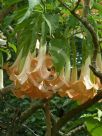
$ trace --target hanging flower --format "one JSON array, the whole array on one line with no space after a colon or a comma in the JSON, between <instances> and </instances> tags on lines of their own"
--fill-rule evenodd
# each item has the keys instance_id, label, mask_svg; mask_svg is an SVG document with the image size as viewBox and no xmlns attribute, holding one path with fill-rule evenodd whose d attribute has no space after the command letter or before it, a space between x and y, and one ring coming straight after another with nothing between
<instances>
[{"instance_id":1,"label":"hanging flower","mask_svg":"<svg viewBox=\"0 0 102 136\"><path fill-rule=\"evenodd\" d=\"M8 72L10 76L10 78L14 83L16 87L17 88L13 91L14 95L15 95L20 98L24 98L26 96L30 97L32 99L48 99L52 97L55 93L59 94L61 97L68 96L68 97L81 103L83 103L89 99L91 99L95 96L96 92L101 86L100 81L99 83L98 77L97 79L90 70L89 66L91 63L91 58L89 55L82 66L81 71L80 77L78 77L77 72L77 67L75 64L71 72L70 67L70 60L68 60L68 62L67 66L64 67L59 75L57 73L53 65L51 56L48 54L46 54L46 46L42 46L39 50L38 56L36 57L29 51L25 59L25 61L22 66L21 64L22 56L22 50L19 54L16 60L13 65L8 68ZM102 65L100 67L101 58L100 54L98 54L96 62L100 69L102 69L101 67ZM68 70L65 69L67 68Z\"/></svg>"}]
</instances>

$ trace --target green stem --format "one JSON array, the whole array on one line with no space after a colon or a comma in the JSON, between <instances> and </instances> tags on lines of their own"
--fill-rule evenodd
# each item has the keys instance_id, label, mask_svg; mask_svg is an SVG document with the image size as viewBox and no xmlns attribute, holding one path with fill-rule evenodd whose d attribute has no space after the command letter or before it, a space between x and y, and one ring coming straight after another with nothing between
<instances>
[{"instance_id":1,"label":"green stem","mask_svg":"<svg viewBox=\"0 0 102 136\"><path fill-rule=\"evenodd\" d=\"M84 3L83 14L84 17L87 17L89 12L89 8L90 0L84 0Z\"/></svg>"}]
</instances>

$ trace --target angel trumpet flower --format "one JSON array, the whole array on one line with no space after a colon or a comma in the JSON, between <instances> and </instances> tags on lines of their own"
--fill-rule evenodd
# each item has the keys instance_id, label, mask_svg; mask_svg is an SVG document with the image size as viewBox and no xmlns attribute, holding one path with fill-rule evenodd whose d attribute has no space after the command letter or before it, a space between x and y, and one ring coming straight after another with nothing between
<instances>
[{"instance_id":1,"label":"angel trumpet flower","mask_svg":"<svg viewBox=\"0 0 102 136\"><path fill-rule=\"evenodd\" d=\"M80 77L80 78L78 79L83 80L85 76L90 76L90 72L89 65L91 64L91 60L90 56L88 56L85 62L86 63L82 65Z\"/></svg>"},{"instance_id":2,"label":"angel trumpet flower","mask_svg":"<svg viewBox=\"0 0 102 136\"><path fill-rule=\"evenodd\" d=\"M18 75L16 75L17 80L18 80L21 85L25 83L25 82L28 78L28 73L30 72L31 62L32 61L31 58L31 53L29 52L27 56L22 70L20 74Z\"/></svg>"},{"instance_id":3,"label":"angel trumpet flower","mask_svg":"<svg viewBox=\"0 0 102 136\"><path fill-rule=\"evenodd\" d=\"M3 69L0 68L0 88L1 90L4 86L3 79ZM3 63L3 59L2 52L0 52L0 67L2 67Z\"/></svg>"},{"instance_id":4,"label":"angel trumpet flower","mask_svg":"<svg viewBox=\"0 0 102 136\"><path fill-rule=\"evenodd\" d=\"M90 70L89 65L91 64L91 60L90 55L86 60L85 65L84 69L85 67L84 72L83 79L85 80L83 81L85 85L87 90L90 89L94 88L92 89L97 90L99 89L99 83L97 78ZM97 62L97 60L95 61ZM96 63L96 64L97 64L98 63ZM86 70L85 71L85 69L86 69ZM85 74L85 72L86 72L86 73Z\"/></svg>"},{"instance_id":5,"label":"angel trumpet flower","mask_svg":"<svg viewBox=\"0 0 102 136\"><path fill-rule=\"evenodd\" d=\"M19 71L19 67L18 64L20 65L21 54L20 53L16 60L14 64L9 68L10 74L11 74L10 79L13 80L16 86L14 93L17 97L19 97L23 98L25 96L29 96L31 98L48 98L52 96L53 92L52 92L48 90L46 85L44 84L44 80L49 78L50 74L54 75L49 70L48 72L47 65L51 66L51 60L50 56L46 55L46 49L45 47L41 47L39 53L38 57L36 57L34 58L30 52L28 54L25 60L25 62L21 71L21 68Z\"/></svg>"},{"instance_id":6,"label":"angel trumpet flower","mask_svg":"<svg viewBox=\"0 0 102 136\"><path fill-rule=\"evenodd\" d=\"M94 96L94 92L93 87L94 89L94 84L91 82L90 77L90 72L89 65L91 62L90 56L86 59L85 63L82 67L81 74L79 80L74 81L69 84L69 88L67 85L66 91L63 92L65 93L61 92L64 94L65 97L66 95L70 97L68 98L72 98L71 99L79 101L81 103L83 103Z\"/></svg>"},{"instance_id":7,"label":"angel trumpet flower","mask_svg":"<svg viewBox=\"0 0 102 136\"><path fill-rule=\"evenodd\" d=\"M16 79L15 75L17 75L21 72L20 68L21 70L20 66L20 62L22 54L22 50L21 50L15 61L12 66L8 67L8 65L4 66L4 69L6 69L10 77L10 80L16 81Z\"/></svg>"},{"instance_id":8,"label":"angel trumpet flower","mask_svg":"<svg viewBox=\"0 0 102 136\"><path fill-rule=\"evenodd\" d=\"M100 71L102 72L102 62L101 53L98 53L97 56L96 60L96 64Z\"/></svg>"},{"instance_id":9,"label":"angel trumpet flower","mask_svg":"<svg viewBox=\"0 0 102 136\"><path fill-rule=\"evenodd\" d=\"M36 66L33 70L34 71L29 72L29 78L35 86L39 86L37 85L43 81L43 80L48 78L50 73L47 69L45 62L45 60L46 48L45 47L41 47L39 53L38 57L37 58L37 62L38 62Z\"/></svg>"},{"instance_id":10,"label":"angel trumpet flower","mask_svg":"<svg viewBox=\"0 0 102 136\"><path fill-rule=\"evenodd\" d=\"M19 97L23 98L24 96L28 96L32 99L41 99L48 98L52 97L54 93L58 93L61 97L66 96L74 100L80 101L78 102L83 103L86 101L91 98L93 98L96 93L95 90L97 90L99 88L99 84L97 81L95 76L93 75L92 74L89 68L89 64L91 64L91 58L92 57L88 56L82 68L79 80L78 81L77 74L77 67L75 67L75 64L71 74L70 73L70 58L68 61L68 65L67 63L66 68L64 67L61 72L58 76L52 63L52 60L50 55L46 55L46 47L44 46L42 47L40 47L38 56L36 57L35 57L29 52L27 56L26 57L25 62L22 68L18 66L20 66L20 64L22 55L22 51L21 51L16 60L14 64L9 68L10 78L12 80L13 80L16 86L14 93L17 97ZM97 65L99 65L99 59L101 62L101 58L99 54L97 57ZM72 76L70 79L70 75Z\"/></svg>"},{"instance_id":11,"label":"angel trumpet flower","mask_svg":"<svg viewBox=\"0 0 102 136\"><path fill-rule=\"evenodd\" d=\"M4 70L0 69L0 88L1 90L4 86L3 85L3 71Z\"/></svg>"},{"instance_id":12,"label":"angel trumpet flower","mask_svg":"<svg viewBox=\"0 0 102 136\"><path fill-rule=\"evenodd\" d=\"M39 62L39 58L37 61L37 59L33 59L33 61L29 55L30 55L29 53L26 59L24 67L22 71L19 75L15 76L17 77L17 81L19 81L19 86L18 90L14 90L16 91L14 92L17 97L21 97L21 98L25 96L28 96L33 99L35 98L44 99L42 98L47 98L51 97L53 93L47 90L45 86L44 85L43 81L45 77L42 76L40 72L41 72L40 69L41 71L41 66L43 69L42 65L43 64ZM32 68L32 61L34 65L34 68ZM35 65L34 63L35 60ZM43 70L44 72L44 69Z\"/></svg>"},{"instance_id":13,"label":"angel trumpet flower","mask_svg":"<svg viewBox=\"0 0 102 136\"><path fill-rule=\"evenodd\" d=\"M91 76L90 73L89 64L91 63L91 59L89 55L86 60L84 65L82 67L81 74L79 80L72 84L70 91L67 93L70 93L71 94L73 99L77 100L81 103L83 103L88 100L88 99L93 97L95 94L95 89L97 89L97 85L93 83L92 82L90 76Z\"/></svg>"},{"instance_id":14,"label":"angel trumpet flower","mask_svg":"<svg viewBox=\"0 0 102 136\"><path fill-rule=\"evenodd\" d=\"M73 82L77 81L77 67L73 67L75 68L72 68L71 77L71 82Z\"/></svg>"},{"instance_id":15,"label":"angel trumpet flower","mask_svg":"<svg viewBox=\"0 0 102 136\"><path fill-rule=\"evenodd\" d=\"M101 53L98 53L97 55L96 62L97 70L98 68L101 73L102 71L102 60ZM102 85L99 78L97 77L95 77L95 82L97 83L98 87L98 89L102 89Z\"/></svg>"}]
</instances>

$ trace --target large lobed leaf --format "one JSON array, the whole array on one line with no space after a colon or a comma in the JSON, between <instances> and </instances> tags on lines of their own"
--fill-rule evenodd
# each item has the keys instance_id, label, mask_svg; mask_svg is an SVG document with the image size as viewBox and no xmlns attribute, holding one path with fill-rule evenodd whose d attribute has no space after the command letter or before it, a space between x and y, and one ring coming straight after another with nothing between
<instances>
[{"instance_id":1,"label":"large lobed leaf","mask_svg":"<svg viewBox=\"0 0 102 136\"><path fill-rule=\"evenodd\" d=\"M19 19L18 23L21 23L22 22L30 16L35 6L39 4L40 2L40 0L28 0L29 5L28 9L23 17Z\"/></svg>"}]
</instances>

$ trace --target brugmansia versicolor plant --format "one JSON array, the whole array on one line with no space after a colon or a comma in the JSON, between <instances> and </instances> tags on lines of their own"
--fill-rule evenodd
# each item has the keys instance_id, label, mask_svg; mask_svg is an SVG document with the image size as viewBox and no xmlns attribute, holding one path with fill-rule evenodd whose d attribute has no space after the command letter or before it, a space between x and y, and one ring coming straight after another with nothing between
<instances>
[{"instance_id":1,"label":"brugmansia versicolor plant","mask_svg":"<svg viewBox=\"0 0 102 136\"><path fill-rule=\"evenodd\" d=\"M60 95L62 97L67 96L72 99L75 100L80 101L78 102L83 103L89 99L93 98L96 94L97 90L101 88L101 84L99 79L90 71L89 66L91 64L91 60L92 54L88 53L85 57L85 53L90 49L86 50L82 49L82 56L83 54L82 61L83 61L81 69L80 76L78 73L77 60L76 62L77 55L77 51L75 43L75 39L72 39L71 50L69 57L70 58L66 57L68 52L67 51L63 52L63 50L67 50L66 47L64 49L64 45L59 46L57 52L56 45L57 44L61 44L60 41L63 44L67 43L66 42L62 40L62 35L59 37L56 35L57 27L55 27L54 23L60 25L61 21L62 18L63 21L61 22L65 22L64 21L63 15L60 19L58 13L55 15L50 15L49 13L49 17L46 13L47 12L45 7L42 3L41 15L40 12L37 13L38 10L33 11L38 15L37 21L36 22L36 17L34 13L34 20L29 23L26 19L31 19L28 21L32 20L33 16L32 12L35 5L39 4L41 2L39 1L34 1L30 2L29 0L29 6L27 11L23 17L18 21L18 27L20 23L21 25L21 34L19 37L21 36L20 40L22 48L16 59L16 60L12 66L4 66L7 70L11 80L14 82L16 89L12 92L18 97L23 98L24 96L28 96L32 99L47 99L51 98L54 94ZM72 37L78 37L76 33L78 29L82 31L78 34L80 35L80 33L82 37L82 41L87 41L88 44L92 44L92 40L90 37L89 39L89 34L86 30L82 29L82 25L80 29L78 21L74 26L73 21L76 22L75 18L73 18L68 12L68 21L69 21L68 25L68 30L67 36L64 37L64 40L68 39L68 41L71 37L69 36L72 32L73 33ZM85 19L81 21L80 15L81 17L82 13L86 18L87 12L84 13L85 6L85 2L86 1L82 0L78 2L80 2L80 6L84 8L78 9L75 8L72 13L69 9L73 16L73 12L76 11L75 12L74 16L82 22L87 29L89 28L89 25L87 25ZM32 46L31 49L33 45L37 38L36 35L41 37L40 46L38 50L38 55L34 55L35 53L30 52L30 46ZM54 46L51 45L52 51L53 53L49 52L48 54L47 51L46 40L50 37ZM102 69L101 54L99 52L97 55L96 64L98 68L102 71ZM61 67L61 70L57 71L57 67L58 68L60 64L58 64L56 69L57 60L58 62L59 56L62 61L63 61L63 57L65 61L65 65L63 62L63 67ZM27 33L31 34L22 44L22 40L27 36L22 37L22 33L27 34ZM91 3L87 1L88 3L87 8L91 9ZM29 47L29 51L28 54L24 53L23 51L27 49L27 51ZM23 25L24 25L29 28L25 30ZM93 15L95 10L97 12L93 7L92 12ZM88 48L89 45L85 45L85 48ZM57 21L57 16L59 19L58 23ZM61 58L59 54L60 54L61 52L62 58ZM34 27L34 31L33 29L31 30L32 27ZM50 35L47 37L48 32ZM28 43L32 44L28 46ZM53 62L55 58L56 62ZM77 28L75 25L78 25ZM73 25L69 25L72 23ZM72 17L72 22L71 20ZM93 30L92 28L91 31ZM17 33L20 34L19 32ZM53 37L52 35L53 32ZM37 42L38 44L38 39ZM19 26L18 29L19 30ZM91 43L90 40L91 39Z\"/></svg>"},{"instance_id":2,"label":"brugmansia versicolor plant","mask_svg":"<svg viewBox=\"0 0 102 136\"><path fill-rule=\"evenodd\" d=\"M40 47L38 55L39 56L35 56L33 52L32 54L29 50L24 63L21 67L22 55L22 49L16 59L16 60L12 66L6 68L10 77L10 81L11 79L14 83L16 87L14 91L13 92L17 97L22 98L25 96L29 96L32 99L48 99L52 97L55 93L61 96L61 97L66 96L74 100L80 101L78 102L83 103L89 99L94 97L98 89L101 88L101 84L98 78L94 76L92 72L90 71L89 66L91 63L91 57L89 54L82 66L80 76L78 77L76 73L77 73L77 67L73 68L69 73L67 72L70 75L66 76L65 66L62 70L60 74L57 74L56 70L54 67L52 58L50 54L46 54L46 47L45 45ZM101 64L101 54L98 54L97 57L96 63L100 70L102 69ZM70 77L69 79L65 78L69 76Z\"/></svg>"}]
</instances>

